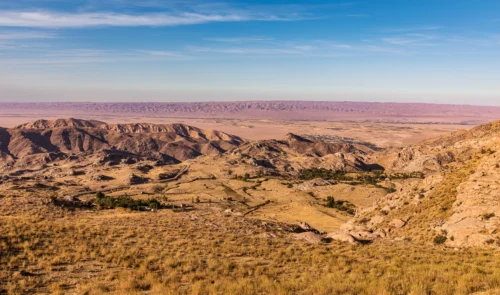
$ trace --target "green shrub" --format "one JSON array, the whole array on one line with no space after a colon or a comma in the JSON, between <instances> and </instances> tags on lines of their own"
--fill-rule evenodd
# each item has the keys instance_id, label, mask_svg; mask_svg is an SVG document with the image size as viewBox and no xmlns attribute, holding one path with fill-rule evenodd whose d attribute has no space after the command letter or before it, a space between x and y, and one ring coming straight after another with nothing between
<instances>
[{"instance_id":1,"label":"green shrub","mask_svg":"<svg viewBox=\"0 0 500 295\"><path fill-rule=\"evenodd\" d=\"M483 219L488 220L495 216L495 213L486 213L488 214L484 214L482 215Z\"/></svg>"},{"instance_id":2,"label":"green shrub","mask_svg":"<svg viewBox=\"0 0 500 295\"><path fill-rule=\"evenodd\" d=\"M101 209L126 208L134 210L140 210L141 207L148 207L152 209L157 209L161 208L161 202L154 198L147 200L135 200L128 196L120 196L115 198L110 196L107 196L101 192L96 194L96 198L93 202Z\"/></svg>"},{"instance_id":3,"label":"green shrub","mask_svg":"<svg viewBox=\"0 0 500 295\"><path fill-rule=\"evenodd\" d=\"M98 192L96 195L95 203L97 204L100 209L111 209L115 207L114 204L114 199L111 197L105 195L101 192Z\"/></svg>"},{"instance_id":4,"label":"green shrub","mask_svg":"<svg viewBox=\"0 0 500 295\"><path fill-rule=\"evenodd\" d=\"M447 239L447 237L443 235L439 235L434 238L434 243L435 245L439 245L445 243Z\"/></svg>"},{"instance_id":5,"label":"green shrub","mask_svg":"<svg viewBox=\"0 0 500 295\"><path fill-rule=\"evenodd\" d=\"M152 209L159 209L161 208L161 204L157 199L151 198L153 199L149 199L147 202L148 205L147 206Z\"/></svg>"},{"instance_id":6,"label":"green shrub","mask_svg":"<svg viewBox=\"0 0 500 295\"><path fill-rule=\"evenodd\" d=\"M347 201L341 201L343 200L336 201L333 196L328 196L326 200L325 207L332 208L336 209L340 211L345 212L350 215L355 215L355 206L351 203Z\"/></svg>"}]
</instances>

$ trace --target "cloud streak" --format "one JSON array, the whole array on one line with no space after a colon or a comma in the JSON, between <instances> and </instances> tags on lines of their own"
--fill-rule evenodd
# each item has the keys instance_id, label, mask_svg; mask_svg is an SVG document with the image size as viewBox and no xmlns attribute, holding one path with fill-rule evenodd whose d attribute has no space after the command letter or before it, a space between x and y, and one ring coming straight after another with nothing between
<instances>
[{"instance_id":1,"label":"cloud streak","mask_svg":"<svg viewBox=\"0 0 500 295\"><path fill-rule=\"evenodd\" d=\"M257 42L266 42L275 40L273 38L255 37L237 37L235 38L206 38L203 40L208 41L214 42L231 43L238 43Z\"/></svg>"},{"instance_id":2,"label":"cloud streak","mask_svg":"<svg viewBox=\"0 0 500 295\"><path fill-rule=\"evenodd\" d=\"M57 37L55 34L51 33L44 32L30 31L19 32L9 31L0 31L0 41L9 41L24 40L45 39L52 39Z\"/></svg>"},{"instance_id":3,"label":"cloud streak","mask_svg":"<svg viewBox=\"0 0 500 295\"><path fill-rule=\"evenodd\" d=\"M188 46L188 50L192 52L211 53L233 54L246 55L299 55L304 53L304 51L296 49L276 48L218 48L206 47Z\"/></svg>"},{"instance_id":4,"label":"cloud streak","mask_svg":"<svg viewBox=\"0 0 500 295\"><path fill-rule=\"evenodd\" d=\"M394 45L409 46L434 46L434 44L428 42L435 40L436 36L424 34L405 34L407 35L392 37L388 37L382 38L383 41L390 44Z\"/></svg>"},{"instance_id":5,"label":"cloud streak","mask_svg":"<svg viewBox=\"0 0 500 295\"><path fill-rule=\"evenodd\" d=\"M48 51L40 56L34 57L12 58L14 57L4 58L6 59L0 58L0 64L9 65L62 65L85 64L108 63L139 62L165 62L177 60L184 60L190 58L182 54L176 52L168 51L140 50L115 51L111 50L79 49L74 49L72 50L68 50Z\"/></svg>"},{"instance_id":6,"label":"cloud streak","mask_svg":"<svg viewBox=\"0 0 500 295\"><path fill-rule=\"evenodd\" d=\"M411 32L428 31L432 31L444 29L444 27L440 26L416 26L414 27L399 28L393 29L382 30L382 32L391 33L400 33Z\"/></svg>"},{"instance_id":7,"label":"cloud streak","mask_svg":"<svg viewBox=\"0 0 500 295\"><path fill-rule=\"evenodd\" d=\"M191 25L220 22L266 21L290 21L301 19L297 16L290 17L271 14L264 14L247 11L223 13L211 13L207 14L195 13L159 13L137 14L109 13L102 12L88 13L62 13L43 11L0 11L0 27L18 27L41 28L74 28L97 27L132 27L145 26L156 27Z\"/></svg>"}]
</instances>

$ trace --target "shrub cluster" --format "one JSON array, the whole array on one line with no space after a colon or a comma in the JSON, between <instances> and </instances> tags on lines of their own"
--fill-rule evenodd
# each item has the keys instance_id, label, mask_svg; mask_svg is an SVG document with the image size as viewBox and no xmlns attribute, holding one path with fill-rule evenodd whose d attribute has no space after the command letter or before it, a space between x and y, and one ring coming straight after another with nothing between
<instances>
[{"instance_id":1,"label":"shrub cluster","mask_svg":"<svg viewBox=\"0 0 500 295\"><path fill-rule=\"evenodd\" d=\"M312 168L314 169L305 169L300 172L300 179L305 180L309 180L317 178L330 179L341 181L346 181L355 182L359 184L370 184L375 185L379 182L386 180L387 178L392 179L424 178L424 174L420 172L402 173L397 173L387 174L381 171L364 172L356 173L348 173L345 171L339 171L324 169Z\"/></svg>"},{"instance_id":2,"label":"shrub cluster","mask_svg":"<svg viewBox=\"0 0 500 295\"><path fill-rule=\"evenodd\" d=\"M94 203L101 209L126 208L134 210L141 210L141 208L146 207L153 209L157 209L161 208L161 203L156 199L152 198L148 200L135 200L128 196L122 196L116 197L107 196L101 192L96 194L96 197Z\"/></svg>"},{"instance_id":3,"label":"shrub cluster","mask_svg":"<svg viewBox=\"0 0 500 295\"><path fill-rule=\"evenodd\" d=\"M434 243L435 245L439 245L445 243L447 239L447 237L443 235L439 235L434 238Z\"/></svg>"},{"instance_id":4,"label":"shrub cluster","mask_svg":"<svg viewBox=\"0 0 500 295\"><path fill-rule=\"evenodd\" d=\"M332 208L336 209L340 211L345 212L350 215L355 215L355 205L347 201L343 201L343 200L336 201L333 196L328 196L326 200L325 207Z\"/></svg>"}]
</instances>

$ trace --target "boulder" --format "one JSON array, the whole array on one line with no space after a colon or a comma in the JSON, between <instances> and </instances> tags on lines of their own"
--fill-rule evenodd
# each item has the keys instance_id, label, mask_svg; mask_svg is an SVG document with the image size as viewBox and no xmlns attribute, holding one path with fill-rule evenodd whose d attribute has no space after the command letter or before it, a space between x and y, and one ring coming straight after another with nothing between
<instances>
[{"instance_id":1,"label":"boulder","mask_svg":"<svg viewBox=\"0 0 500 295\"><path fill-rule=\"evenodd\" d=\"M298 225L298 227L296 231L300 233L303 232L312 232L317 234L321 233L320 232L308 224L309 223L303 222L299 222Z\"/></svg>"},{"instance_id":2,"label":"boulder","mask_svg":"<svg viewBox=\"0 0 500 295\"><path fill-rule=\"evenodd\" d=\"M341 232L332 232L334 233L330 233L325 236L326 239L338 241L345 242L352 244L359 244L359 242L351 235L347 233Z\"/></svg>"},{"instance_id":3,"label":"boulder","mask_svg":"<svg viewBox=\"0 0 500 295\"><path fill-rule=\"evenodd\" d=\"M356 240L363 241L372 241L380 237L380 235L373 233L369 231L360 231L358 232L351 232L350 235L354 237Z\"/></svg>"},{"instance_id":4,"label":"boulder","mask_svg":"<svg viewBox=\"0 0 500 295\"><path fill-rule=\"evenodd\" d=\"M236 211L233 209L227 209L224 211L224 215L227 216L242 216L244 215L240 212Z\"/></svg>"},{"instance_id":5,"label":"boulder","mask_svg":"<svg viewBox=\"0 0 500 295\"><path fill-rule=\"evenodd\" d=\"M390 222L390 226L394 227L395 228L401 228L405 226L406 224L406 222L400 219L394 219Z\"/></svg>"},{"instance_id":6,"label":"boulder","mask_svg":"<svg viewBox=\"0 0 500 295\"><path fill-rule=\"evenodd\" d=\"M372 217L370 221L371 224L376 225L381 224L384 220L385 219L384 216L380 215L375 215L377 216Z\"/></svg>"},{"instance_id":7,"label":"boulder","mask_svg":"<svg viewBox=\"0 0 500 295\"><path fill-rule=\"evenodd\" d=\"M79 198L75 196L67 195L66 197L65 195L63 199L68 202L81 202L81 200Z\"/></svg>"},{"instance_id":8,"label":"boulder","mask_svg":"<svg viewBox=\"0 0 500 295\"><path fill-rule=\"evenodd\" d=\"M300 240L313 244L320 243L323 239L324 238L320 235L313 232L304 232L302 233L294 234L294 238Z\"/></svg>"}]
</instances>

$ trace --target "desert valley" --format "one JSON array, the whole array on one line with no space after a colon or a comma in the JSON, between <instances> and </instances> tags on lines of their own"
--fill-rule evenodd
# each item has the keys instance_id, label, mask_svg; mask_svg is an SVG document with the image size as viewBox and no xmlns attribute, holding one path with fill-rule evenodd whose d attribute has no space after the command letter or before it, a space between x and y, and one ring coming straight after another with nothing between
<instances>
[{"instance_id":1,"label":"desert valley","mask_svg":"<svg viewBox=\"0 0 500 295\"><path fill-rule=\"evenodd\" d=\"M0 130L0 294L36 294L40 293L79 294L402 294L497 294L500 290L500 200L500 122L486 122L491 118L476 116L474 122L439 120L426 121L376 117L366 120L355 117L339 120L247 119L227 114L197 118L141 118L135 122L123 114L108 121L97 119L104 114L82 115L87 118L39 119L14 125L12 119L38 116L29 110L17 117L4 108L2 118L7 127Z\"/></svg>"}]
</instances>

